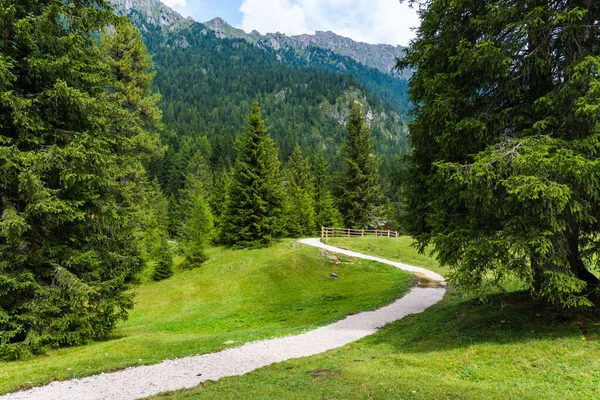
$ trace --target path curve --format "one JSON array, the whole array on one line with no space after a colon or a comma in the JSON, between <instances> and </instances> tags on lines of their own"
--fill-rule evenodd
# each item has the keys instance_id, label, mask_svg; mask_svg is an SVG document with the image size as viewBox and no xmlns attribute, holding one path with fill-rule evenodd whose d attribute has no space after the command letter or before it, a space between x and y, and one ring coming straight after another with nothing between
<instances>
[{"instance_id":1,"label":"path curve","mask_svg":"<svg viewBox=\"0 0 600 400\"><path fill-rule=\"evenodd\" d=\"M318 238L299 240L302 244L323 248L328 251L380 262L414 273L418 276L430 281L434 281L435 285L416 285L403 297L389 305L373 311L355 314L337 322L302 334L274 339L249 342L239 347L227 349L219 352L164 361L156 365L132 367L112 373L104 373L80 379L53 382L44 386L0 396L0 400L106 400L110 399L133 400L153 395L162 392L194 387L207 380L216 380L223 377L241 375L265 366L290 359L315 355L344 345L372 334L386 324L400 319L407 315L421 312L442 299L445 293L445 283L442 276L425 269L341 249L323 244Z\"/></svg>"}]
</instances>

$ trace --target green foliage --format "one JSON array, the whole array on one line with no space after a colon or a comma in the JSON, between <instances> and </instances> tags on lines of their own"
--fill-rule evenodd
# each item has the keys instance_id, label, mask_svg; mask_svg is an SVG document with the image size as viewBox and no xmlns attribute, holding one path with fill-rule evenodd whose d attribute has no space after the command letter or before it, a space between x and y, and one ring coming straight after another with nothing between
<instances>
[{"instance_id":1,"label":"green foliage","mask_svg":"<svg viewBox=\"0 0 600 400\"><path fill-rule=\"evenodd\" d=\"M317 231L320 231L321 227L339 227L343 225L343 219L335 204L334 199L330 190L331 183L329 177L329 171L322 152L319 148L314 156L313 170L315 205L315 221Z\"/></svg>"},{"instance_id":2,"label":"green foliage","mask_svg":"<svg viewBox=\"0 0 600 400\"><path fill-rule=\"evenodd\" d=\"M153 179L147 186L145 193L145 201L141 212L142 216L141 218L142 222L140 238L141 244L141 254L144 260L147 262L158 258L168 238L169 219L168 216L168 201L164 196L158 183L157 179Z\"/></svg>"},{"instance_id":3,"label":"green foliage","mask_svg":"<svg viewBox=\"0 0 600 400\"><path fill-rule=\"evenodd\" d=\"M202 267L190 270L179 270L169 279L159 282L147 281L136 288L136 305L128 320L119 324L109 339L67 349L53 350L41 356L18 362L0 362L0 394L30 385L37 386L56 380L72 379L122 369L129 366L157 364L164 360L191 355L211 353L252 341L298 334L339 320L350 314L370 310L389 303L407 291L412 281L406 272L378 263L353 259L343 264L335 264L315 248L298 244L295 240L284 240L267 249L235 251L222 247L206 249L210 257ZM329 278L330 272L337 272L344 279L334 280Z\"/></svg>"},{"instance_id":4,"label":"green foliage","mask_svg":"<svg viewBox=\"0 0 600 400\"><path fill-rule=\"evenodd\" d=\"M160 251L156 258L156 263L152 277L153 281L158 281L166 279L173 275L173 260L171 252L167 240L161 241Z\"/></svg>"},{"instance_id":5,"label":"green foliage","mask_svg":"<svg viewBox=\"0 0 600 400\"><path fill-rule=\"evenodd\" d=\"M287 168L285 172L286 194L285 214L287 235L291 237L311 236L315 234L315 198L313 182L311 171L311 165L308 157L304 158L300 148L297 144L292 155L289 160Z\"/></svg>"},{"instance_id":6,"label":"green foliage","mask_svg":"<svg viewBox=\"0 0 600 400\"><path fill-rule=\"evenodd\" d=\"M600 143L598 76L600 31L596 23L600 11L594 2L566 1L559 4L546 1L526 2L508 1L431 1L427 10L422 12L422 26L403 64L418 68L410 84L415 118L411 126L411 137L414 147L408 179L406 227L422 247L432 243L441 263L452 267L451 281L477 294L490 276L497 282L508 276L519 277L538 298L567 307L592 305L588 295L598 287L598 278L590 271L597 270L600 224L598 154Z\"/></svg>"},{"instance_id":7,"label":"green foliage","mask_svg":"<svg viewBox=\"0 0 600 400\"><path fill-rule=\"evenodd\" d=\"M225 210L227 195L231 181L231 173L224 171L218 174L213 174L213 182L209 200L210 205L214 218L215 232L221 232L221 218Z\"/></svg>"},{"instance_id":8,"label":"green foliage","mask_svg":"<svg viewBox=\"0 0 600 400\"><path fill-rule=\"evenodd\" d=\"M253 248L270 246L282 233L282 211L284 196L278 156L274 141L269 136L264 122L261 118L259 103L254 101L249 117L245 135L239 138L236 150L237 157L234 171L222 220L222 238L224 242L238 248Z\"/></svg>"},{"instance_id":9,"label":"green foliage","mask_svg":"<svg viewBox=\"0 0 600 400\"><path fill-rule=\"evenodd\" d=\"M186 181L186 185L182 192L180 206L182 225L182 229L180 237L180 244L186 259L186 267L196 267L207 259L205 248L211 243L214 232L213 218L208 201L209 195L207 188L212 178L203 158L200 153L197 153L190 161Z\"/></svg>"},{"instance_id":10,"label":"green foliage","mask_svg":"<svg viewBox=\"0 0 600 400\"><path fill-rule=\"evenodd\" d=\"M369 128L366 123L365 118L359 105L354 104L350 112L347 125L348 137L343 146L344 163L346 168L343 184L343 189L340 200L340 209L345 219L346 227L361 228L376 225L377 204L381 196L379 185L378 159L374 151L374 141Z\"/></svg>"},{"instance_id":11,"label":"green foliage","mask_svg":"<svg viewBox=\"0 0 600 400\"><path fill-rule=\"evenodd\" d=\"M141 266L134 235L140 221L137 205L142 203L144 173L143 162L157 152L157 141L151 130L159 127L160 114L155 107L157 97L150 94L150 77L145 70L150 62L138 33L126 21L115 18L104 1L52 1L41 2L1 2L0 8L0 254L0 358L15 359L52 347L82 344L89 339L106 335L133 305L129 282ZM97 40L101 31L102 43Z\"/></svg>"},{"instance_id":12,"label":"green foliage","mask_svg":"<svg viewBox=\"0 0 600 400\"><path fill-rule=\"evenodd\" d=\"M164 158L154 160L149 169L151 176L157 176L166 195L175 194L184 186L187 162L198 150L202 153L216 177L233 167L235 160L235 145L238 134L243 131L253 100L259 100L263 114L269 121L271 135L276 142L281 160L287 160L298 143L306 156L316 147L322 146L325 160L333 173L343 168L337 156L345 135L344 120L354 96L371 109L376 119L371 127L376 140L376 151L386 159L392 154L409 152L405 124L392 107L367 90L360 82L351 76L309 67L292 62L293 66L278 60L278 52L260 48L241 40L217 39L212 31L206 31L203 25L195 23L187 28L168 34L166 39L161 31L153 31L151 24L146 24L145 39L152 53L157 72L155 84L162 97L161 106L167 128L162 135L162 142L169 147ZM316 49L310 53L324 62L326 55ZM382 81L382 86L387 86L387 80L401 82L390 76ZM373 74L384 75L374 69Z\"/></svg>"}]
</instances>

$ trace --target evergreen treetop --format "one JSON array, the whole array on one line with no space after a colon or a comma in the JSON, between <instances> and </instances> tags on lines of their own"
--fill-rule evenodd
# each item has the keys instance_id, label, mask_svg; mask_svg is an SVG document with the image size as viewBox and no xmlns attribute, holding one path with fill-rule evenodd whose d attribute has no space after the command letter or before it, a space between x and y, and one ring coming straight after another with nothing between
<instances>
[{"instance_id":1,"label":"evergreen treetop","mask_svg":"<svg viewBox=\"0 0 600 400\"><path fill-rule=\"evenodd\" d=\"M261 116L259 102L254 102L249 116L245 134L238 139L236 151L237 157L229 192L225 211L221 221L222 237L225 242L239 248L252 248L268 246L283 233L283 229L281 217L284 195L277 150L274 142L270 137Z\"/></svg>"},{"instance_id":2,"label":"evergreen treetop","mask_svg":"<svg viewBox=\"0 0 600 400\"><path fill-rule=\"evenodd\" d=\"M309 236L314 235L315 231L315 200L313 180L310 161L308 157L303 157L301 147L296 145L293 153L290 157L288 165L285 172L286 180L287 204L285 212L287 233L292 237Z\"/></svg>"},{"instance_id":3,"label":"evergreen treetop","mask_svg":"<svg viewBox=\"0 0 600 400\"><path fill-rule=\"evenodd\" d=\"M0 358L13 359L50 347L80 344L89 339L106 335L133 305L129 282L142 264L137 253L134 232L139 225L139 213L135 210L141 200L144 171L142 162L157 151L157 139L149 127L158 125L159 115L146 78L145 62L149 60L137 31L133 30L121 52L113 52L131 27L113 15L106 1L48 1L43 2L15 1L0 3L0 254ZM109 35L100 45L97 35Z\"/></svg>"},{"instance_id":4,"label":"evergreen treetop","mask_svg":"<svg viewBox=\"0 0 600 400\"><path fill-rule=\"evenodd\" d=\"M342 194L340 200L340 208L347 227L362 228L376 224L376 214L377 204L381 196L379 187L378 160L374 150L374 139L363 115L359 104L354 103L349 114L347 125L348 136L343 145L343 160L346 168L343 183Z\"/></svg>"},{"instance_id":5,"label":"evergreen treetop","mask_svg":"<svg viewBox=\"0 0 600 400\"><path fill-rule=\"evenodd\" d=\"M600 231L600 175L598 167L600 98L597 68L600 62L600 9L596 1L500 1L432 0L421 11L422 22L415 40L399 65L417 68L410 84L411 100L415 105L410 133L414 147L408 177L406 227L423 249L432 243L441 263L452 268L452 281L476 293L482 293L505 278L518 276L536 297L567 307L592 305L589 295L598 287L598 278L590 271L597 268Z\"/></svg>"}]
</instances>

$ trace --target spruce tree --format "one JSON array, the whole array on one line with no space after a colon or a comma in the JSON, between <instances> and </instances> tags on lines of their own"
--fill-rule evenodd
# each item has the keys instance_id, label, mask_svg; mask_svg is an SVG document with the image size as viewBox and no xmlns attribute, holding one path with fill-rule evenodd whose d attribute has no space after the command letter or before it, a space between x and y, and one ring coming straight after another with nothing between
<instances>
[{"instance_id":1,"label":"spruce tree","mask_svg":"<svg viewBox=\"0 0 600 400\"><path fill-rule=\"evenodd\" d=\"M172 256L167 240L161 240L160 244L159 251L155 259L156 263L152 277L153 281L158 281L166 279L173 275L173 263Z\"/></svg>"},{"instance_id":2,"label":"spruce tree","mask_svg":"<svg viewBox=\"0 0 600 400\"><path fill-rule=\"evenodd\" d=\"M213 189L210 194L209 201L210 207L213 214L215 231L220 233L221 229L221 224L222 216L225 210L227 195L231 181L231 174L227 171L223 170L223 171L213 174L213 182L212 187Z\"/></svg>"},{"instance_id":3,"label":"spruce tree","mask_svg":"<svg viewBox=\"0 0 600 400\"><path fill-rule=\"evenodd\" d=\"M343 146L343 159L345 166L345 174L343 180L342 194L340 200L340 207L346 226L352 228L364 228L376 224L376 214L377 204L381 196L379 186L378 159L374 151L374 141L370 129L367 125L359 104L354 102L350 112L347 124L348 137Z\"/></svg>"},{"instance_id":4,"label":"spruce tree","mask_svg":"<svg viewBox=\"0 0 600 400\"><path fill-rule=\"evenodd\" d=\"M431 0L421 14L421 26L401 65L417 69L410 82L411 101L415 105L410 133L414 146L408 175L406 226L424 251L431 244L441 264L449 266L453 283L482 296L505 278L519 278L535 297L566 307L592 306L591 297L600 282L596 274L600 250L600 170L597 165L600 148L599 112L600 8L597 1L501 1Z\"/></svg>"},{"instance_id":5,"label":"spruce tree","mask_svg":"<svg viewBox=\"0 0 600 400\"><path fill-rule=\"evenodd\" d=\"M136 207L142 202L143 164L157 150L157 139L150 131L158 127L160 115L155 106L157 98L150 93L149 60L138 33L127 22L114 16L106 2L48 0L44 2L18 1L0 3L0 255L0 358L13 359L51 347L81 344L87 340L108 334L118 320L125 319L133 303L129 283L141 265L134 235L140 221ZM127 43L121 43L128 29L131 34ZM98 35L104 38L100 45Z\"/></svg>"},{"instance_id":6,"label":"spruce tree","mask_svg":"<svg viewBox=\"0 0 600 400\"><path fill-rule=\"evenodd\" d=\"M168 239L168 225L169 221L168 212L168 203L158 183L156 178L147 184L144 192L145 196L143 207L140 211L142 220L141 235L142 255L146 262L158 259Z\"/></svg>"},{"instance_id":7,"label":"spruce tree","mask_svg":"<svg viewBox=\"0 0 600 400\"><path fill-rule=\"evenodd\" d=\"M186 178L185 188L180 193L181 228L180 241L181 248L186 258L185 266L190 267L195 267L199 265L207 259L205 249L211 243L214 232L214 227L213 218L208 201L209 195L208 187L212 178L207 166L202 155L198 152L193 156L188 165L188 172Z\"/></svg>"},{"instance_id":8,"label":"spruce tree","mask_svg":"<svg viewBox=\"0 0 600 400\"><path fill-rule=\"evenodd\" d=\"M319 149L315 154L313 166L314 188L315 218L316 230L320 231L321 227L341 227L343 224L343 219L341 214L337 208L329 187L330 183L328 167L323 155L323 152Z\"/></svg>"},{"instance_id":9,"label":"spruce tree","mask_svg":"<svg viewBox=\"0 0 600 400\"><path fill-rule=\"evenodd\" d=\"M299 145L296 145L290 158L286 172L286 192L287 196L285 209L286 227L287 234L292 237L309 236L314 235L315 231L315 212L314 189L310 162L308 158L303 157L302 152Z\"/></svg>"},{"instance_id":10,"label":"spruce tree","mask_svg":"<svg viewBox=\"0 0 600 400\"><path fill-rule=\"evenodd\" d=\"M222 240L236 248L256 248L269 246L277 238L282 234L282 210L284 195L277 150L274 142L270 137L265 126L265 121L261 119L259 103L254 101L245 134L238 139L236 151L237 156L224 214L222 218Z\"/></svg>"}]
</instances>

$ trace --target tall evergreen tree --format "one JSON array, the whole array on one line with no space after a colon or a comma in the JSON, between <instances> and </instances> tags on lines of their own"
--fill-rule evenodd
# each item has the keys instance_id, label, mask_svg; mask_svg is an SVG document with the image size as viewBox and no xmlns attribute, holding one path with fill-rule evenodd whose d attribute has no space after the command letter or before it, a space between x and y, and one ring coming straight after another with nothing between
<instances>
[{"instance_id":1,"label":"tall evergreen tree","mask_svg":"<svg viewBox=\"0 0 600 400\"><path fill-rule=\"evenodd\" d=\"M129 22L115 18L106 2L48 0L43 2L15 1L0 3L0 255L0 358L13 359L44 348L80 344L89 339L106 335L133 305L129 282L141 265L133 232L139 223L136 207L139 203L144 172L143 163L157 150L157 141L150 131L158 125L160 115L155 106L157 99L150 94L149 58L136 31L121 52L112 51L120 45ZM97 36L109 24L108 37L101 46Z\"/></svg>"},{"instance_id":2,"label":"tall evergreen tree","mask_svg":"<svg viewBox=\"0 0 600 400\"><path fill-rule=\"evenodd\" d=\"M168 239L168 225L169 221L168 210L168 202L163 193L156 178L149 182L145 190L145 197L142 210L140 210L142 223L141 232L142 255L145 261L149 261L158 259Z\"/></svg>"},{"instance_id":3,"label":"tall evergreen tree","mask_svg":"<svg viewBox=\"0 0 600 400\"><path fill-rule=\"evenodd\" d=\"M314 189L315 215L316 230L319 231L321 227L341 227L343 224L343 219L339 211L336 206L330 189L329 170L321 149L318 149L314 157L313 168Z\"/></svg>"},{"instance_id":4,"label":"tall evergreen tree","mask_svg":"<svg viewBox=\"0 0 600 400\"><path fill-rule=\"evenodd\" d=\"M239 248L255 248L268 246L283 232L282 221L282 211L284 195L277 150L274 142L268 134L265 123L261 118L259 102L254 102L249 117L245 135L239 137L236 151L237 157L224 214L222 218L222 237L225 242Z\"/></svg>"},{"instance_id":5,"label":"tall evergreen tree","mask_svg":"<svg viewBox=\"0 0 600 400\"><path fill-rule=\"evenodd\" d=\"M180 209L181 213L182 229L180 235L180 244L186 259L186 265L189 267L196 267L207 259L205 248L211 243L214 233L214 224L212 215L209 204L209 192L208 188L212 178L209 170L202 155L198 152L192 158L189 163L185 187L180 195L181 201L181 205Z\"/></svg>"},{"instance_id":6,"label":"tall evergreen tree","mask_svg":"<svg viewBox=\"0 0 600 400\"><path fill-rule=\"evenodd\" d=\"M315 208L313 178L311 172L311 165L308 157L303 157L300 146L296 145L289 161L286 171L286 192L287 196L285 209L286 227L287 234L292 237L309 236L314 235L315 231Z\"/></svg>"},{"instance_id":7,"label":"tall evergreen tree","mask_svg":"<svg viewBox=\"0 0 600 400\"><path fill-rule=\"evenodd\" d=\"M376 216L377 204L380 198L378 167L378 159L374 151L374 140L358 103L354 103L350 112L347 125L348 137L343 146L343 159L346 169L343 184L343 189L340 201L340 209L347 227L360 228L371 226L376 223Z\"/></svg>"},{"instance_id":8,"label":"tall evergreen tree","mask_svg":"<svg viewBox=\"0 0 600 400\"><path fill-rule=\"evenodd\" d=\"M225 211L227 196L231 182L231 173L227 171L222 171L213 174L213 179L212 190L209 198L209 202L214 218L215 232L221 232L221 223L222 217Z\"/></svg>"},{"instance_id":9,"label":"tall evergreen tree","mask_svg":"<svg viewBox=\"0 0 600 400\"><path fill-rule=\"evenodd\" d=\"M414 145L407 190L407 228L417 239L422 249L432 243L441 263L452 268L452 281L477 293L509 276L521 278L536 297L565 306L592 305L588 295L598 287L598 278L590 271L596 269L600 246L600 170L597 156L600 149L600 105L598 67L600 63L600 8L597 1L500 1L432 0L421 13L422 22L417 37L400 66L417 68L410 85L411 98L415 107L410 136Z\"/></svg>"}]
</instances>

